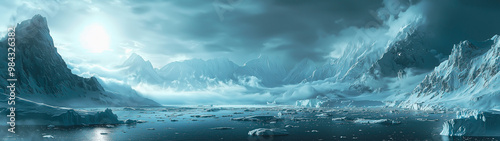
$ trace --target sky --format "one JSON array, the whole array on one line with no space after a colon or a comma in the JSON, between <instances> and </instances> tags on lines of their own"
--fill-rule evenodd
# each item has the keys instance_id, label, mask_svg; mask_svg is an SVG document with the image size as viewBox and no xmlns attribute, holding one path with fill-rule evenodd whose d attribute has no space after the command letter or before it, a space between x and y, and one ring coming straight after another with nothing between
<instances>
[{"instance_id":1,"label":"sky","mask_svg":"<svg viewBox=\"0 0 500 141\"><path fill-rule=\"evenodd\" d=\"M155 68L160 68L170 62L196 58L207 59L222 57L228 58L241 66L247 61L263 55L274 57L289 68L302 59L310 59L320 64L330 59L339 57L347 43L357 41L360 32L373 31L373 35L365 37L375 41L388 32L376 32L380 29L388 29L407 15L421 15L425 20L420 27L429 40L427 47L445 55L449 54L453 45L462 40L472 40L481 41L500 33L500 8L500 2L491 0L480 1L450 0L435 1L427 0L323 0L304 1L300 0L271 0L261 1L239 0L148 0L144 1L134 0L107 0L103 1L87 0L82 1L64 0L46 0L12 1L2 0L0 7L0 26L6 28L31 17L36 14L46 17L58 51L66 61L75 64L87 64L107 67L119 65L132 53L137 53L147 60L150 60Z\"/></svg>"}]
</instances>

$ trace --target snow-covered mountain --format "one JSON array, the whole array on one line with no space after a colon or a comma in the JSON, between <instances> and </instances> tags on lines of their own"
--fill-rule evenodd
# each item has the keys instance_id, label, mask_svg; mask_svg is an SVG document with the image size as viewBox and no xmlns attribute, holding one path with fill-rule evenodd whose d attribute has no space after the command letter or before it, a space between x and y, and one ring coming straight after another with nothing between
<instances>
[{"instance_id":1,"label":"snow-covered mountain","mask_svg":"<svg viewBox=\"0 0 500 141\"><path fill-rule=\"evenodd\" d=\"M158 73L164 80L163 86L176 88L183 89L194 89L205 88L210 85L214 85L220 82L225 82L235 80L233 73L239 66L227 59L223 58L217 58L215 59L204 60L198 59L187 60L180 62L173 62L166 65L159 70L158 69Z\"/></svg>"},{"instance_id":2,"label":"snow-covered mountain","mask_svg":"<svg viewBox=\"0 0 500 141\"><path fill-rule=\"evenodd\" d=\"M312 60L308 59L303 59L298 63L289 71L287 75L284 79L283 82L286 84L295 84L303 82L311 81L313 79L317 68L315 63Z\"/></svg>"},{"instance_id":3,"label":"snow-covered mountain","mask_svg":"<svg viewBox=\"0 0 500 141\"><path fill-rule=\"evenodd\" d=\"M500 107L500 37L497 34L484 44L489 44L489 46L477 46L468 41L463 41L458 44L454 45L452 52L449 56L449 59L443 62L429 74L425 78L413 91L412 94L401 106L411 108L429 110L440 108L473 108L482 110L486 110Z\"/></svg>"},{"instance_id":4,"label":"snow-covered mountain","mask_svg":"<svg viewBox=\"0 0 500 141\"><path fill-rule=\"evenodd\" d=\"M260 56L259 58L251 60L247 62L242 66L237 69L234 74L236 76L253 76L261 80L262 85L268 87L273 87L280 86L282 85L282 81L285 77L286 75L286 71L284 67L280 64L266 56Z\"/></svg>"},{"instance_id":5,"label":"snow-covered mountain","mask_svg":"<svg viewBox=\"0 0 500 141\"><path fill-rule=\"evenodd\" d=\"M39 15L35 15L32 19L24 21L17 25L15 31L16 45L15 74L17 79L16 86L17 96L34 101L59 106L89 107L90 106L128 106L151 105L158 105L156 102L136 95L123 96L105 91L95 77L83 78L71 73L71 71L58 53L55 47L45 18ZM7 46L6 37L0 41L0 57L7 58ZM0 81L1 86L7 86L8 82L6 80L7 76L4 72ZM1 65L0 69L7 70L7 65ZM6 60L1 60L1 64L7 64Z\"/></svg>"},{"instance_id":6,"label":"snow-covered mountain","mask_svg":"<svg viewBox=\"0 0 500 141\"><path fill-rule=\"evenodd\" d=\"M150 61L146 61L140 56L134 53L132 54L131 54L129 58L119 66L118 66L124 75L126 75L127 82L132 85L135 85L140 83L157 84L164 82L153 67Z\"/></svg>"}]
</instances>

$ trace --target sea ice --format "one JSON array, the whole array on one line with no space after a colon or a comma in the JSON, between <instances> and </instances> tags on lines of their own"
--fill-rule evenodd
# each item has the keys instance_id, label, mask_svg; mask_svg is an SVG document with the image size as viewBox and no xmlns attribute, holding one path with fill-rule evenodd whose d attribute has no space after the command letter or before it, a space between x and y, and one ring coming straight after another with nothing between
<instances>
[{"instance_id":1,"label":"sea ice","mask_svg":"<svg viewBox=\"0 0 500 141\"><path fill-rule=\"evenodd\" d=\"M233 118L230 120L241 121L253 121L266 122L277 121L282 120L281 118L277 118L273 116L250 116L246 117L243 117Z\"/></svg>"},{"instance_id":2,"label":"sea ice","mask_svg":"<svg viewBox=\"0 0 500 141\"><path fill-rule=\"evenodd\" d=\"M287 135L289 134L286 129L274 128L268 129L270 128L257 128L259 129L255 129L248 132L248 135L255 136L278 136Z\"/></svg>"},{"instance_id":3,"label":"sea ice","mask_svg":"<svg viewBox=\"0 0 500 141\"><path fill-rule=\"evenodd\" d=\"M209 129L216 130L230 130L235 128L231 127L213 127L215 128L211 128Z\"/></svg>"}]
</instances>

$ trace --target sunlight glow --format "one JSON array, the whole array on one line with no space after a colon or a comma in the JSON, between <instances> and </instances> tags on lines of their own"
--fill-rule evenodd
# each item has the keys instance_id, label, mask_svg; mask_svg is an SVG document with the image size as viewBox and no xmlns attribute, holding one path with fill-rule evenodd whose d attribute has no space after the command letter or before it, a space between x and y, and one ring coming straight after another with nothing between
<instances>
[{"instance_id":1,"label":"sunlight glow","mask_svg":"<svg viewBox=\"0 0 500 141\"><path fill-rule=\"evenodd\" d=\"M101 53L104 51L109 50L109 45L110 43L108 34L105 29L104 27L99 24L92 24L88 26L87 26L83 32L80 37L80 39L82 46L88 50L93 53Z\"/></svg>"}]
</instances>

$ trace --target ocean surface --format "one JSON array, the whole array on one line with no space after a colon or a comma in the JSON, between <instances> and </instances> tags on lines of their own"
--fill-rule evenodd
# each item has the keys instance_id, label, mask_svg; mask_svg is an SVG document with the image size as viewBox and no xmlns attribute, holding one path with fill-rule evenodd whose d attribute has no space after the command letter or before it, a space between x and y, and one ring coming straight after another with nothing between
<instances>
[{"instance_id":1,"label":"ocean surface","mask_svg":"<svg viewBox=\"0 0 500 141\"><path fill-rule=\"evenodd\" d=\"M3 129L0 134L4 140L59 140L63 141L78 140L100 141L115 140L119 141L134 140L146 141L151 140L169 140L188 141L192 140L265 141L285 141L302 140L306 141L337 140L499 140L500 137L451 137L438 135L442 129L443 122L455 117L455 112L438 113L379 107L367 108L304 108L288 106L168 106L160 108L111 108L120 120L132 119L145 121L144 123L94 126L77 126L65 127L57 126L51 129L45 125L33 126L18 125L16 135L7 133L7 127L2 126ZM289 134L281 136L252 136L247 133L256 128L277 128L286 129ZM244 121L236 121L231 118L247 117L250 116L273 116L278 120ZM390 119L395 124L365 123L358 123L353 120L360 119ZM223 130L211 129L217 127L230 127ZM103 109L84 109L88 110L105 110ZM337 118L339 120L331 120Z\"/></svg>"}]
</instances>

